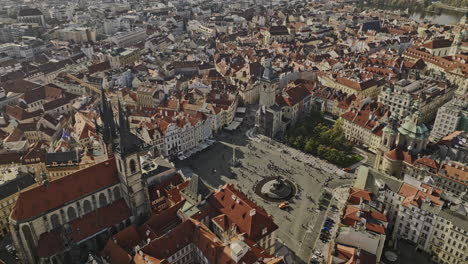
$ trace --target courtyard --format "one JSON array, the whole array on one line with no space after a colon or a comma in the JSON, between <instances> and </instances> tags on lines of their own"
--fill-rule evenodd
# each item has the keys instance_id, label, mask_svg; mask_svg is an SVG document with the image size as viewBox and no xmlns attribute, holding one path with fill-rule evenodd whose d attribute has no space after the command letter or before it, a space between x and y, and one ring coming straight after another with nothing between
<instances>
[{"instance_id":1,"label":"courtyard","mask_svg":"<svg viewBox=\"0 0 468 264\"><path fill-rule=\"evenodd\" d=\"M216 188L227 183L232 183L273 216L279 227L277 233L278 243L278 254L285 256L288 263L308 263L311 254L315 251L314 247L328 210L329 203L319 205L319 200L322 192L327 191L332 194L337 187L351 184L354 175L345 173L340 169L330 164L278 143L261 137L249 137L248 129L246 125L233 132L223 132L216 138L217 143L204 151L197 154L184 161L177 161L178 168L179 166L187 177L192 173L198 174L211 188ZM280 209L277 202L266 201L254 193L255 184L265 178L282 176L296 186L296 195L289 200L289 210ZM233 164L233 157L237 164Z\"/></svg>"}]
</instances>

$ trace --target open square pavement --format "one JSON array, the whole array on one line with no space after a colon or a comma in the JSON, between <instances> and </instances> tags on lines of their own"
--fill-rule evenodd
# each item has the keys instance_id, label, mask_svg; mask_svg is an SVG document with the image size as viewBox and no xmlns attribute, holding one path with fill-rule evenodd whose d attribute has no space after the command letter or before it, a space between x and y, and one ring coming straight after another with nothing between
<instances>
[{"instance_id":1,"label":"open square pavement","mask_svg":"<svg viewBox=\"0 0 468 264\"><path fill-rule=\"evenodd\" d=\"M217 137L218 142L206 150L193 156L186 160L177 162L178 167L188 176L192 173L196 173L211 187L216 188L227 183L231 183L235 185L269 213L273 215L275 221L279 227L277 234L279 241L278 254L285 256L288 263L307 263L312 253L328 208L324 207L320 212L318 202L322 192L326 190L333 194L336 187L348 185L353 181L351 174L347 174L332 165L296 151L274 141L257 138L246 137L248 127L242 127L237 131L229 133L225 131ZM295 184L297 189L296 195L289 202L291 210L283 210L278 208L278 203L266 201L254 193L255 183L266 177L281 176L287 178ZM232 166L233 149L237 150L235 156L239 162L239 166ZM314 160L312 165L306 164L310 160ZM303 156L298 157L298 153Z\"/></svg>"}]
</instances>

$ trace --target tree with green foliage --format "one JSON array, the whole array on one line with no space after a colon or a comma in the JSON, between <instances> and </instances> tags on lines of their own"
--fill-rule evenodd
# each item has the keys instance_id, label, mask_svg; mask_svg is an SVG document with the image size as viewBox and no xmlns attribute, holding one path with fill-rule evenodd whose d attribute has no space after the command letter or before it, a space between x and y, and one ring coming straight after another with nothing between
<instances>
[{"instance_id":1,"label":"tree with green foliage","mask_svg":"<svg viewBox=\"0 0 468 264\"><path fill-rule=\"evenodd\" d=\"M336 121L333 126L328 125L320 112L313 112L298 123L287 130L285 134L285 140L286 144L310 154L315 155L337 165L345 167L360 160L360 156L350 153L353 148L353 144L345 138L344 132L342 128L343 124L341 120Z\"/></svg>"}]
</instances>

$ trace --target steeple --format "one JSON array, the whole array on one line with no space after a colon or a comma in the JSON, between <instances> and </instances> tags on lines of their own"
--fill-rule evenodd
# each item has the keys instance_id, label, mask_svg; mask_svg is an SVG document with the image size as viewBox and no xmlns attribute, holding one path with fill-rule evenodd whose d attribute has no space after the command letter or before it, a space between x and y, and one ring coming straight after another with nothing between
<instances>
[{"instance_id":1,"label":"steeple","mask_svg":"<svg viewBox=\"0 0 468 264\"><path fill-rule=\"evenodd\" d=\"M106 97L104 89L101 88L101 106L99 110L102 123L102 128L99 128L99 129L104 141L107 145L111 145L113 143L113 139L116 138L116 132L113 112L112 107L112 105L108 101Z\"/></svg>"},{"instance_id":2,"label":"steeple","mask_svg":"<svg viewBox=\"0 0 468 264\"><path fill-rule=\"evenodd\" d=\"M118 139L116 149L121 155L126 156L129 154L134 153L140 151L142 143L141 139L140 139L132 133L131 133L128 119L125 113L125 111L119 99L118 104Z\"/></svg>"},{"instance_id":3,"label":"steeple","mask_svg":"<svg viewBox=\"0 0 468 264\"><path fill-rule=\"evenodd\" d=\"M193 174L191 178L188 186L183 191L182 189L182 194L185 199L191 203L195 205L199 203L211 193L211 191L202 181L197 174Z\"/></svg>"},{"instance_id":4,"label":"steeple","mask_svg":"<svg viewBox=\"0 0 468 264\"><path fill-rule=\"evenodd\" d=\"M265 80L271 81L275 79L276 77L275 73L272 67L271 59L267 59L265 67L262 78Z\"/></svg>"},{"instance_id":5,"label":"steeple","mask_svg":"<svg viewBox=\"0 0 468 264\"><path fill-rule=\"evenodd\" d=\"M391 128L393 132L394 130L395 132L397 131L399 118L397 113L395 112L393 112L389 118L389 128Z\"/></svg>"},{"instance_id":6,"label":"steeple","mask_svg":"<svg viewBox=\"0 0 468 264\"><path fill-rule=\"evenodd\" d=\"M411 117L414 123L418 125L420 125L421 121L420 123L421 115L422 115L419 109L420 108L419 101L419 100L415 102L414 101L412 108L412 113Z\"/></svg>"}]
</instances>

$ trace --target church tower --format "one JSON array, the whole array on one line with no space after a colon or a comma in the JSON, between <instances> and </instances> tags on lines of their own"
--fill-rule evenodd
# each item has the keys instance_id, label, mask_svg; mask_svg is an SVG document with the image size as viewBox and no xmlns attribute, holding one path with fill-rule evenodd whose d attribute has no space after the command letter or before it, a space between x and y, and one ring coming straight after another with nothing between
<instances>
[{"instance_id":1,"label":"church tower","mask_svg":"<svg viewBox=\"0 0 468 264\"><path fill-rule=\"evenodd\" d=\"M429 131L425 125L421 121L421 113L419 110L419 103L415 102L413 106L413 113L407 116L400 127L398 128L398 132L397 143L399 147L408 151L412 155L416 155L425 149L428 143Z\"/></svg>"},{"instance_id":2,"label":"church tower","mask_svg":"<svg viewBox=\"0 0 468 264\"><path fill-rule=\"evenodd\" d=\"M148 190L146 181L143 176L140 161L140 157L139 152L141 151L142 143L140 139L130 132L129 123L124 113L124 111L119 100L118 107L118 138L114 141L115 145L114 154L122 189L123 196L132 212L134 217L134 221L139 222L143 221L149 214L150 210Z\"/></svg>"},{"instance_id":3,"label":"church tower","mask_svg":"<svg viewBox=\"0 0 468 264\"><path fill-rule=\"evenodd\" d=\"M275 102L276 95L278 87L278 80L275 73L273 69L272 70L271 60L269 59L266 64L266 66L264 70L262 78L259 80L260 92L260 99L259 103L260 107L263 106L268 107L272 106Z\"/></svg>"},{"instance_id":4,"label":"church tower","mask_svg":"<svg viewBox=\"0 0 468 264\"><path fill-rule=\"evenodd\" d=\"M140 222L144 220L148 216L150 211L149 198L147 191L146 180L143 176L140 161L140 157L139 153L141 152L143 143L138 137L131 133L129 123L122 106L118 101L118 124L115 122L111 103L107 101L104 91L102 91L100 114L102 122L102 126L98 127L96 122L97 131L99 131L106 146L109 157L114 156L121 185L122 195L131 211L133 216L133 221Z\"/></svg>"},{"instance_id":5,"label":"church tower","mask_svg":"<svg viewBox=\"0 0 468 264\"><path fill-rule=\"evenodd\" d=\"M393 112L389 118L389 122L387 126L383 129L383 132L379 148L377 149L377 153L374 165L374 168L379 169L382 162L383 155L387 152L391 150L395 147L396 147L396 141L398 133L398 114Z\"/></svg>"},{"instance_id":6,"label":"church tower","mask_svg":"<svg viewBox=\"0 0 468 264\"><path fill-rule=\"evenodd\" d=\"M399 118L397 113L395 112L394 114L393 112L389 118L389 124L383 130L382 140L381 144L385 149L390 150L395 147L396 143L396 140L398 132L398 122Z\"/></svg>"}]
</instances>

